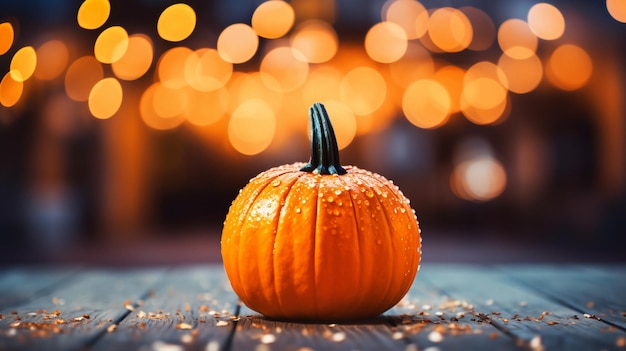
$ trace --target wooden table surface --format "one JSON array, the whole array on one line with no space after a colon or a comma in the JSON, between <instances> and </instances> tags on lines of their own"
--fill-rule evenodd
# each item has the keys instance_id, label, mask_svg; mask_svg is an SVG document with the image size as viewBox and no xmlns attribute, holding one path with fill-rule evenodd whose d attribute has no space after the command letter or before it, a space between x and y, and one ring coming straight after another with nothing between
<instances>
[{"instance_id":1,"label":"wooden table surface","mask_svg":"<svg viewBox=\"0 0 626 351\"><path fill-rule=\"evenodd\" d=\"M162 351L193 350L215 351L220 350L292 350L299 351L322 350L427 350L626 350L626 265L573 265L569 264L543 265L492 265L431 263L423 265L410 292L398 305L379 318L358 323L318 324L295 323L268 320L241 305L229 285L221 265L205 265L141 268L45 267L41 266L0 268L0 350L149 350Z\"/></svg>"}]
</instances>

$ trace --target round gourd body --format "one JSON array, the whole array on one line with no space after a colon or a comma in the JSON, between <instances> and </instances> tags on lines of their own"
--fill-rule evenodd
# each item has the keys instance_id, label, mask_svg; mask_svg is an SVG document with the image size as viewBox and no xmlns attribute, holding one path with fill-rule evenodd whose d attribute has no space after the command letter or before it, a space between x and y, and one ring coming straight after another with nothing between
<instances>
[{"instance_id":1,"label":"round gourd body","mask_svg":"<svg viewBox=\"0 0 626 351\"><path fill-rule=\"evenodd\" d=\"M419 268L421 252L421 239L417 219L407 199L394 184L382 176L350 166L345 167L346 174L320 174L302 171L303 162L270 169L253 178L241 191L230 207L222 232L222 254L225 270L235 292L248 307L270 318L288 320L339 321L364 319L377 316L398 303L410 287Z\"/></svg>"}]
</instances>

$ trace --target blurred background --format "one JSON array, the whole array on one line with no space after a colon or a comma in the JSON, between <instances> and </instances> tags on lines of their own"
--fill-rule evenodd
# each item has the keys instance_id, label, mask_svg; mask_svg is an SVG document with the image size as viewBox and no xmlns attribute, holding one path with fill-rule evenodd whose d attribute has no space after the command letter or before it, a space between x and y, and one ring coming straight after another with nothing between
<instances>
[{"instance_id":1,"label":"blurred background","mask_svg":"<svg viewBox=\"0 0 626 351\"><path fill-rule=\"evenodd\" d=\"M626 206L626 71L626 2L619 0L593 1L377 0L226 0L177 2L161 0L111 0L61 1L29 0L0 3L0 263L37 262L151 263L156 262L219 261L219 236L230 203L249 179L271 166L309 160L308 107L315 101L324 103L332 119L341 149L341 162L374 171L392 179L411 200L422 225L426 260L623 260Z\"/></svg>"}]
</instances>

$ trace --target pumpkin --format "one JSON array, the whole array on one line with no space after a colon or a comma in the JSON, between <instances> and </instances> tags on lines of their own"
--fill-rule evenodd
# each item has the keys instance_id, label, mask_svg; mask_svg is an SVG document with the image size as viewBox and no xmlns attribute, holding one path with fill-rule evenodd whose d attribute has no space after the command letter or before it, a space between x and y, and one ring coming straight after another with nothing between
<instances>
[{"instance_id":1,"label":"pumpkin","mask_svg":"<svg viewBox=\"0 0 626 351\"><path fill-rule=\"evenodd\" d=\"M393 183L380 175L351 166L342 167L339 162L339 154L335 135L324 105L316 103L310 109L311 157L309 162L284 165L267 170L249 181L232 203L223 226L221 249L225 271L234 291L248 307L272 319L319 321L348 321L375 317L397 304L409 289L419 268L421 252L421 239L417 219L407 199Z\"/></svg>"}]
</instances>

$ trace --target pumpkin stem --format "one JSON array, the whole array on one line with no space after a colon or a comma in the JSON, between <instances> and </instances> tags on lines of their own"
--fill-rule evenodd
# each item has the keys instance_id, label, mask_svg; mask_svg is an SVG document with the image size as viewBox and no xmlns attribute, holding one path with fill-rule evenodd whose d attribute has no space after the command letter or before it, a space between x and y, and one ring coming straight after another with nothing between
<instances>
[{"instance_id":1,"label":"pumpkin stem","mask_svg":"<svg viewBox=\"0 0 626 351\"><path fill-rule=\"evenodd\" d=\"M308 164L301 168L301 171L310 172L318 174L336 174L340 175L348 173L340 164L338 147L334 131L328 115L324 106L320 103L314 103L309 110L311 141L311 156Z\"/></svg>"}]
</instances>

